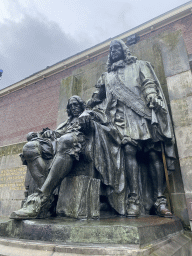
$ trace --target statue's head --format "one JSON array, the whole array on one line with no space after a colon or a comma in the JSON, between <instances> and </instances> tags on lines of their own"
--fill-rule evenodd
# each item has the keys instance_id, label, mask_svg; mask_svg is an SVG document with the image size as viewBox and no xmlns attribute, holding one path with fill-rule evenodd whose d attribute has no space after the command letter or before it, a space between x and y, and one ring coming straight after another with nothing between
<instances>
[{"instance_id":1,"label":"statue's head","mask_svg":"<svg viewBox=\"0 0 192 256\"><path fill-rule=\"evenodd\" d=\"M111 70L111 65L115 62L119 61L120 60L124 60L125 63L129 63L135 61L137 58L133 56L132 57L129 49L126 45L122 40L112 40L110 44L110 49L108 57L107 65L108 71L109 73Z\"/></svg>"},{"instance_id":2,"label":"statue's head","mask_svg":"<svg viewBox=\"0 0 192 256\"><path fill-rule=\"evenodd\" d=\"M67 108L67 112L69 117L77 117L85 110L86 104L81 98L82 97L80 97L76 95L75 95L71 97L70 97L68 101Z\"/></svg>"},{"instance_id":3,"label":"statue's head","mask_svg":"<svg viewBox=\"0 0 192 256\"><path fill-rule=\"evenodd\" d=\"M125 57L123 49L121 43L117 40L113 40L110 44L110 57L111 63L117 62L117 61L125 59Z\"/></svg>"}]
</instances>

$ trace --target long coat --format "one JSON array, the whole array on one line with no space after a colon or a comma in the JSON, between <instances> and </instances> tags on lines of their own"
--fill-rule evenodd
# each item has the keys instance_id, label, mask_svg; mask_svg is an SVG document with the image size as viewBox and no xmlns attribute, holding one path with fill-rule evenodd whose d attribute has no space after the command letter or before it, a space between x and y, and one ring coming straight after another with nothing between
<instances>
[{"instance_id":1,"label":"long coat","mask_svg":"<svg viewBox=\"0 0 192 256\"><path fill-rule=\"evenodd\" d=\"M175 158L173 140L174 142L174 136L168 109L162 89L153 69L149 62L141 61L137 60L129 64L124 63L122 60L114 64L110 72L103 73L96 85L96 91L89 102L89 106L94 108L90 112L94 117L104 121L97 122L96 126L95 141L96 153L94 161L96 167L102 175L103 182L111 188L109 194L109 200L111 204L120 214L126 209L122 207L122 192L126 199L126 190L125 192L126 183L123 159L123 146L131 140L135 141L139 150L144 153L152 149L161 151L161 140L164 145L168 169L174 170L173 159ZM140 176L141 190L141 194L144 193L149 199L152 206L153 200L153 192L150 183L146 184L148 173L142 163L143 172ZM146 99L150 93L155 93L162 102L162 107L157 111L150 107Z\"/></svg>"}]
</instances>

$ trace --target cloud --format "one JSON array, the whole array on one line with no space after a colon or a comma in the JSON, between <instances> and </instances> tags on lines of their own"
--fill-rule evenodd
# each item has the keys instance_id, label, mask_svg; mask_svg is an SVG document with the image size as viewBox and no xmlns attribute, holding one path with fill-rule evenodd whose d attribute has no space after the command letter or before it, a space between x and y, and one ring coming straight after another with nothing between
<instances>
[{"instance_id":1,"label":"cloud","mask_svg":"<svg viewBox=\"0 0 192 256\"><path fill-rule=\"evenodd\" d=\"M129 0L123 1L119 0L118 2L114 0L92 0L87 3L87 6L90 11L88 15L88 20L90 21L87 25L87 29L89 29L91 33L92 40L96 39L94 40L97 42L101 42L111 37L114 37L128 30L133 27L132 20L132 11L133 7L131 2Z\"/></svg>"},{"instance_id":2,"label":"cloud","mask_svg":"<svg viewBox=\"0 0 192 256\"><path fill-rule=\"evenodd\" d=\"M10 0L12 1L2 0L0 12L0 30L1 34L0 41L0 69L4 70L2 78L0 82L0 89L19 81L43 69L92 46L103 41L120 34L153 18L187 1L183 0L171 0L164 4L158 5L155 1L145 0L147 1L135 0L91 0L69 0L71 1L49 0L45 1L41 0Z\"/></svg>"},{"instance_id":3,"label":"cloud","mask_svg":"<svg viewBox=\"0 0 192 256\"><path fill-rule=\"evenodd\" d=\"M86 41L78 41L67 34L65 34L57 23L50 21L45 17L39 14L37 18L28 14L22 14L22 18L18 21L8 20L0 24L1 37L0 40L0 69L4 70L2 78L0 82L0 89L1 89L27 77L28 76L60 61L90 46L88 37Z\"/></svg>"}]
</instances>

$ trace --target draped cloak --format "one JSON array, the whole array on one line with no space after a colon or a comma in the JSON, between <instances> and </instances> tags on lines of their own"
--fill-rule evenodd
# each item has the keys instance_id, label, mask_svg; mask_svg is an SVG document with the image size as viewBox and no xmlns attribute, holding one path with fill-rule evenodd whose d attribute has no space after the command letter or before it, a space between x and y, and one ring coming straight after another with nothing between
<instances>
[{"instance_id":1,"label":"draped cloak","mask_svg":"<svg viewBox=\"0 0 192 256\"><path fill-rule=\"evenodd\" d=\"M93 95L89 103L90 106L94 106L90 113L97 122L94 122L95 127L94 142L94 161L96 169L100 172L103 183L109 186L108 193L109 201L114 209L121 214L125 214L125 209L127 192L123 156L123 145L129 142L131 139L135 141L138 147L143 153L153 149L161 152L161 146L160 141L163 141L167 162L168 170L173 170L173 159L175 158L173 141L174 137L168 109L164 95L160 84L156 76L154 71L149 62L136 60L135 62L128 64L122 63L123 61L116 62L116 68L110 72L103 73L96 86L97 90ZM145 191L146 196L152 205L154 202L154 197L151 186L146 183L148 173L145 168L141 167L145 170L146 175L141 174L140 180L141 194ZM146 97L151 92L156 93L157 97L162 100L162 107L156 111L149 107Z\"/></svg>"}]
</instances>

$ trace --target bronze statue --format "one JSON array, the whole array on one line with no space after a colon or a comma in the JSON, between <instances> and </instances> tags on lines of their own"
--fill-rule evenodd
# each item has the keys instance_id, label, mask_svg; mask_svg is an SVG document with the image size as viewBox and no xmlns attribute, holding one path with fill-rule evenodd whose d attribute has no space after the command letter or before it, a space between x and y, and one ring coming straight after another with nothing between
<instances>
[{"instance_id":1,"label":"bronze statue","mask_svg":"<svg viewBox=\"0 0 192 256\"><path fill-rule=\"evenodd\" d=\"M51 206L54 199L53 192L57 188L72 169L74 162L79 160L80 155L86 155L86 148L94 147L94 155L90 161L94 161L95 171L92 177L99 177L105 185L111 187L107 191L113 190L118 191L124 189L124 179L118 169L121 169L117 165L119 144L118 141L118 135L116 130L112 125L109 127L107 126L108 122L105 115L101 117L97 111L89 111L85 110L85 102L78 96L73 96L68 100L67 110L69 118L66 122L62 123L54 132L48 129L40 133L40 137L35 133L29 133L28 138L29 142L23 147L22 159L24 164L27 164L29 170L38 187L37 191L29 196L21 209L12 213L10 218L17 219L22 219L39 218L45 216L44 212L48 211ZM55 157L51 141L54 137L57 143ZM113 146L114 150L110 149L109 143ZM92 147L88 147L90 143Z\"/></svg>"},{"instance_id":2,"label":"bronze statue","mask_svg":"<svg viewBox=\"0 0 192 256\"><path fill-rule=\"evenodd\" d=\"M32 176L38 186L38 192L29 196L22 209L19 210L12 213L11 218L36 218L42 212L42 208L49 209L53 200L52 193L71 169L74 158L78 159L79 154L82 150L84 142L84 135L81 130L81 128L86 126L81 123L79 117L85 109L85 102L78 96L73 96L68 100L67 110L69 118L66 122L63 123L54 131L47 129L39 136L35 133L28 133L28 141L23 149L22 160L25 161ZM52 138L58 139L57 144L57 151L54 157L54 155L51 140ZM47 167L46 160L51 159L51 166Z\"/></svg>"},{"instance_id":3,"label":"bronze statue","mask_svg":"<svg viewBox=\"0 0 192 256\"><path fill-rule=\"evenodd\" d=\"M27 164L32 176L38 185L38 191L30 195L22 208L12 213L10 217L15 219L40 218L43 211L48 211L53 201L54 190L59 186L64 178L72 171L74 163L79 160L80 155L86 155L86 148L91 149L92 154L90 158L94 167L93 177L101 180L100 196L118 213L130 217L137 217L142 213L148 213L154 204L157 215L165 217L172 217L172 213L167 209L166 200L163 194L165 186L163 165L161 155L161 147L163 142L165 151L168 169L172 171L174 155L172 127L165 99L160 84L149 62L141 61L131 55L127 46L120 40L111 41L108 62L108 71L102 74L96 85L97 90L87 104L87 111L83 100L78 96L73 96L69 99L67 107L69 119L54 131L48 130L43 131L40 135L34 134L29 135L29 141L23 148L23 159ZM52 147L53 141L57 143L57 147ZM45 164L45 158L51 165Z\"/></svg>"},{"instance_id":4,"label":"bronze statue","mask_svg":"<svg viewBox=\"0 0 192 256\"><path fill-rule=\"evenodd\" d=\"M100 111L106 114L118 131L121 139L121 144L124 152L125 172L126 177L128 183L129 191L127 209L127 216L136 217L140 215L140 200L141 194L139 184L139 160L138 155L148 157L148 173L152 181L154 207L155 206L158 215L166 217L172 217L171 213L167 208L166 203L166 199L163 194L164 190L164 173L161 152L161 144L163 141L167 160L168 170L173 169L174 150L173 147L173 135L171 123L165 99L160 85L152 67L149 62L139 60L130 54L128 47L120 40L113 40L110 45L110 51L107 64L108 68L108 72L104 73L99 80L97 86L97 91L93 94L92 98L89 102L89 108L98 107Z\"/></svg>"}]
</instances>

